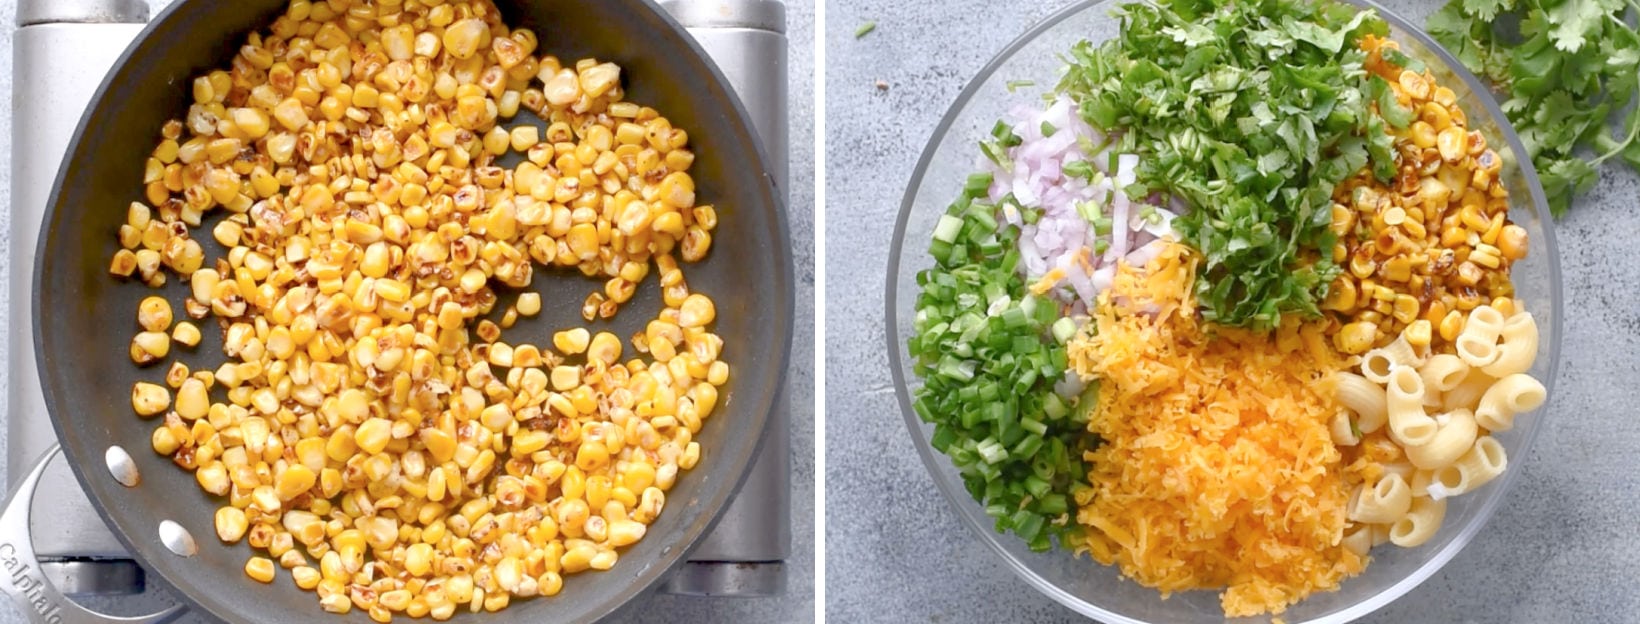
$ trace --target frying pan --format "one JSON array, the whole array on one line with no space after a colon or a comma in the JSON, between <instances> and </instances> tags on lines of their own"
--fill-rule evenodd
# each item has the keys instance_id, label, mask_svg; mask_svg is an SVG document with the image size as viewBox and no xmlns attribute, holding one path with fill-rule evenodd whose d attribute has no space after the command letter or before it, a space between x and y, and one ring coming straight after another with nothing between
<instances>
[{"instance_id":1,"label":"frying pan","mask_svg":"<svg viewBox=\"0 0 1640 624\"><path fill-rule=\"evenodd\" d=\"M129 389L138 381L159 382L165 366L135 367L127 354L138 300L153 293L168 297L180 318L186 287L174 274L160 291L107 273L127 204L143 197L141 166L166 120L183 117L191 100L190 80L205 71L226 67L251 30L264 30L286 6L286 0L180 0L153 20L105 78L73 137L44 216L32 292L38 323L35 345L47 409L73 472L112 531L143 565L198 613L234 622L371 621L358 609L343 617L322 613L314 593L298 589L283 569L272 584L262 585L244 576L243 563L253 552L244 542L227 546L215 538L212 515L224 501L201 491L192 475L151 450L149 437L157 421L139 418L131 411ZM653 106L689 133L697 158L691 170L702 202L717 205L721 216L709 257L684 269L692 290L712 296L718 307L716 328L733 371L722 404L696 437L703 447L703 459L668 492L666 508L641 542L625 549L613 570L569 575L559 596L518 601L501 613L472 614L460 609L453 622L584 622L608 615L661 579L712 525L744 477L763 439L789 353L793 308L790 240L779 193L747 115L717 69L683 29L650 0L497 1L509 26L533 28L540 40L538 51L569 60L592 57L619 63L628 100ZM650 277L615 319L588 324L579 317L580 302L602 284L571 271L537 271L531 290L542 292L543 312L502 332L508 343L549 344L552 331L579 326L631 336L662 308L656 278ZM74 605L37 580L26 539L27 501L39 475L37 469L0 520L0 587L32 606L36 621L118 621ZM171 357L197 368L222 362L220 332L210 331L196 349L173 348ZM129 489L114 479L104 462L111 446L128 451L142 479ZM198 553L181 557L162 545L157 528L168 519L192 534ZM499 297L495 317L520 293L492 283ZM207 235L198 235L210 259L224 253ZM225 215L217 210L195 234ZM173 617L168 612L130 622Z\"/></svg>"}]
</instances>

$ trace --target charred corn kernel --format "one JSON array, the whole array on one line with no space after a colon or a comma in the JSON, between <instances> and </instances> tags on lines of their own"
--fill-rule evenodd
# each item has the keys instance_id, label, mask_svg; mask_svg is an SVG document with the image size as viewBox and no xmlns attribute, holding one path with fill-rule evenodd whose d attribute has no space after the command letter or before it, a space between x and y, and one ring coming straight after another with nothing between
<instances>
[{"instance_id":1,"label":"charred corn kernel","mask_svg":"<svg viewBox=\"0 0 1640 624\"><path fill-rule=\"evenodd\" d=\"M1511 261L1522 259L1528 254L1528 239L1525 229L1515 224L1510 224L1503 227L1497 239L1496 245L1502 258Z\"/></svg>"},{"instance_id":2,"label":"charred corn kernel","mask_svg":"<svg viewBox=\"0 0 1640 624\"><path fill-rule=\"evenodd\" d=\"M1344 326L1333 338L1335 347L1345 354L1358 354L1366 352L1377 338L1378 328L1373 322L1359 321Z\"/></svg>"},{"instance_id":3,"label":"charred corn kernel","mask_svg":"<svg viewBox=\"0 0 1640 624\"><path fill-rule=\"evenodd\" d=\"M552 384L554 389L560 391L569 391L580 385L581 381L581 368L574 366L560 366L553 369L551 375Z\"/></svg>"},{"instance_id":4,"label":"charred corn kernel","mask_svg":"<svg viewBox=\"0 0 1640 624\"><path fill-rule=\"evenodd\" d=\"M359 425L354 437L355 443L359 450L372 455L382 452L391 440L391 422L382 418L369 418Z\"/></svg>"},{"instance_id":5,"label":"charred corn kernel","mask_svg":"<svg viewBox=\"0 0 1640 624\"><path fill-rule=\"evenodd\" d=\"M200 329L190 322L184 321L176 324L172 330L171 335L172 340L185 346L192 347L198 345L201 339Z\"/></svg>"},{"instance_id":6,"label":"charred corn kernel","mask_svg":"<svg viewBox=\"0 0 1640 624\"><path fill-rule=\"evenodd\" d=\"M138 364L149 364L165 358L169 354L170 338L166 333L159 331L145 331L137 334L133 339L130 350L132 361Z\"/></svg>"},{"instance_id":7,"label":"charred corn kernel","mask_svg":"<svg viewBox=\"0 0 1640 624\"><path fill-rule=\"evenodd\" d=\"M279 46L253 35L229 71L213 71L193 83L197 105L163 130L160 144L143 163L146 204L130 205L110 272L158 286L169 268L189 280L188 316L224 318L223 351L232 361L192 374L178 364L166 377L177 390L177 412L153 430L151 445L193 471L204 489L227 497L218 533L266 551L246 571L272 580L274 558L331 613L360 609L379 622L397 612L446 620L457 608L499 610L516 597L559 594L566 569L607 569L619 559L613 549L638 541L659 512L658 496L700 452L692 436L718 399L698 381L727 382L729 366L717 360L722 340L700 330L716 317L710 299L692 298L676 259L696 261L708 252L718 212L697 202L687 133L652 109L623 100L617 65L537 56L534 32L496 30L494 9L466 1L405 3L400 15L382 17L369 7L295 0L273 29ZM501 329L542 311L541 294L526 293L499 314L491 279L524 290L539 267L573 267L605 283L583 306L587 320L612 317L648 275L653 260L663 282L665 358L621 364L621 339L579 328L554 334L553 350L501 341ZM202 326L159 321L144 303L138 322L159 336L133 339L133 358L158 360L156 338L198 345ZM189 234L218 205L229 213L211 228L224 253L209 258ZM156 385L158 396L134 387L133 408L150 416L171 409L171 393ZM496 124L522 108L537 113L547 126ZM509 173L493 161L511 149L528 159ZM352 137L364 150L336 151L334 137ZM225 393L214 405L209 392L219 381Z\"/></svg>"},{"instance_id":8,"label":"charred corn kernel","mask_svg":"<svg viewBox=\"0 0 1640 624\"><path fill-rule=\"evenodd\" d=\"M1453 126L1440 131L1436 142L1438 150L1444 160L1450 163L1456 162L1467 155L1467 137L1464 128Z\"/></svg>"},{"instance_id":9,"label":"charred corn kernel","mask_svg":"<svg viewBox=\"0 0 1640 624\"><path fill-rule=\"evenodd\" d=\"M309 566L302 565L292 568L291 573L293 580L298 587L305 590L311 590L317 587L322 578L319 571Z\"/></svg>"},{"instance_id":10,"label":"charred corn kernel","mask_svg":"<svg viewBox=\"0 0 1640 624\"><path fill-rule=\"evenodd\" d=\"M612 365L620 359L622 349L620 339L610 332L601 332L593 337L587 350L587 356L590 361L602 362L607 365Z\"/></svg>"},{"instance_id":11,"label":"charred corn kernel","mask_svg":"<svg viewBox=\"0 0 1640 624\"><path fill-rule=\"evenodd\" d=\"M1416 299L1410 295L1399 294L1394 297L1392 317L1396 320L1402 323L1410 323L1416 319L1418 314L1420 305Z\"/></svg>"},{"instance_id":12,"label":"charred corn kernel","mask_svg":"<svg viewBox=\"0 0 1640 624\"><path fill-rule=\"evenodd\" d=\"M583 328L575 328L570 330L561 331L554 334L553 340L555 348L562 353L569 355L575 355L585 352L589 346L591 337L589 331Z\"/></svg>"},{"instance_id":13,"label":"charred corn kernel","mask_svg":"<svg viewBox=\"0 0 1640 624\"><path fill-rule=\"evenodd\" d=\"M172 388L180 388L183 383L190 378L190 371L186 365L179 361L173 361L171 366L167 371L165 379L166 385Z\"/></svg>"},{"instance_id":14,"label":"charred corn kernel","mask_svg":"<svg viewBox=\"0 0 1640 624\"><path fill-rule=\"evenodd\" d=\"M1443 318L1439 326L1439 333L1442 339L1449 342L1456 340L1463 328L1465 321L1465 317L1459 310L1451 310Z\"/></svg>"},{"instance_id":15,"label":"charred corn kernel","mask_svg":"<svg viewBox=\"0 0 1640 624\"><path fill-rule=\"evenodd\" d=\"M248 577L263 583L269 583L273 580L275 573L275 565L273 561L264 557L252 557L245 563L245 571Z\"/></svg>"},{"instance_id":16,"label":"charred corn kernel","mask_svg":"<svg viewBox=\"0 0 1640 624\"><path fill-rule=\"evenodd\" d=\"M137 267L137 255L128 249L121 249L116 252L111 261L109 271L111 274L123 277L130 277Z\"/></svg>"},{"instance_id":17,"label":"charred corn kernel","mask_svg":"<svg viewBox=\"0 0 1640 624\"><path fill-rule=\"evenodd\" d=\"M1407 339L1408 343L1417 348L1421 348L1429 346L1433 337L1432 325L1428 319L1417 319L1409 323L1403 334Z\"/></svg>"},{"instance_id":18,"label":"charred corn kernel","mask_svg":"<svg viewBox=\"0 0 1640 624\"><path fill-rule=\"evenodd\" d=\"M171 400L170 392L163 386L146 382L139 382L133 385L132 396L132 405L137 414L141 416L153 416L163 412L169 408Z\"/></svg>"},{"instance_id":19,"label":"charred corn kernel","mask_svg":"<svg viewBox=\"0 0 1640 624\"><path fill-rule=\"evenodd\" d=\"M176 395L176 414L186 420L196 420L206 416L210 406L209 398L204 383L198 379L189 378L180 385Z\"/></svg>"},{"instance_id":20,"label":"charred corn kernel","mask_svg":"<svg viewBox=\"0 0 1640 624\"><path fill-rule=\"evenodd\" d=\"M516 304L516 308L519 314L528 317L532 317L538 314L541 310L541 299L539 293L530 292L521 294L518 299Z\"/></svg>"},{"instance_id":21,"label":"charred corn kernel","mask_svg":"<svg viewBox=\"0 0 1640 624\"><path fill-rule=\"evenodd\" d=\"M151 446L156 453L162 455L171 455L177 451L181 446L180 442L170 428L163 426L155 428L151 436Z\"/></svg>"},{"instance_id":22,"label":"charred corn kernel","mask_svg":"<svg viewBox=\"0 0 1640 624\"><path fill-rule=\"evenodd\" d=\"M714 321L716 312L715 306L710 298L697 293L689 295L683 302L679 314L679 325L688 328L705 326Z\"/></svg>"},{"instance_id":23,"label":"charred corn kernel","mask_svg":"<svg viewBox=\"0 0 1640 624\"><path fill-rule=\"evenodd\" d=\"M218 509L215 516L215 526L217 534L220 540L226 543L234 543L240 540L245 534L248 527L247 517L243 510L232 506L225 506Z\"/></svg>"},{"instance_id":24,"label":"charred corn kernel","mask_svg":"<svg viewBox=\"0 0 1640 624\"><path fill-rule=\"evenodd\" d=\"M139 305L138 312L138 323L146 330L152 332L162 332L168 330L172 321L172 310L170 305L163 297L151 296L143 299Z\"/></svg>"}]
</instances>

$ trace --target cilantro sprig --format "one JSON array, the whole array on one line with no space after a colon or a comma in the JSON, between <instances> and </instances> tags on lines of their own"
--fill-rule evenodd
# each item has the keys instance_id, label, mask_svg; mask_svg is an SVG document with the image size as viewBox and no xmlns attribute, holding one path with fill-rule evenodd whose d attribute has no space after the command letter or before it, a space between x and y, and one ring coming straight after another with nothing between
<instances>
[{"instance_id":1,"label":"cilantro sprig","mask_svg":"<svg viewBox=\"0 0 1640 624\"><path fill-rule=\"evenodd\" d=\"M1452 0L1426 22L1429 33L1474 72L1487 78L1508 97L1502 105L1535 165L1555 216L1563 215L1574 197L1591 189L1598 180L1598 167L1606 161L1621 161L1640 173L1640 111L1631 105L1640 81L1640 37L1629 16L1631 9L1640 13L1640 0Z\"/></svg>"},{"instance_id":2,"label":"cilantro sprig","mask_svg":"<svg viewBox=\"0 0 1640 624\"><path fill-rule=\"evenodd\" d=\"M1369 80L1357 42L1364 34L1386 35L1389 26L1373 12L1326 0L1158 0L1122 5L1122 34L1097 47L1085 41L1071 50L1070 67L1059 88L1079 100L1081 116L1095 127L1121 130L1125 148L1143 153L1138 172L1140 197L1150 190L1164 191L1188 201L1193 211L1174 222L1188 243L1204 255L1195 290L1204 318L1224 325L1270 328L1285 314L1317 315L1325 287L1338 272L1328 253L1336 239L1329 230L1331 195L1338 183L1369 164L1382 180L1394 173L1393 139L1386 133L1385 118L1372 112L1387 90Z\"/></svg>"}]
</instances>

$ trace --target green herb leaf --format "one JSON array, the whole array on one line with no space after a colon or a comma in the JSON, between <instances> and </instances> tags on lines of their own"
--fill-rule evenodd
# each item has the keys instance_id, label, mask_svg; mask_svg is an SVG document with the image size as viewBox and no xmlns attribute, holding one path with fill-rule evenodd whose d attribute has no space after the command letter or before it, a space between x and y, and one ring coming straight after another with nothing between
<instances>
[{"instance_id":1,"label":"green herb leaf","mask_svg":"<svg viewBox=\"0 0 1640 624\"><path fill-rule=\"evenodd\" d=\"M1636 139L1633 101L1640 83L1640 34L1631 23L1628 12L1640 9L1637 0L1451 0L1427 20L1427 31L1471 70L1489 79L1505 95L1503 109L1521 138L1551 200L1552 214L1562 215L1576 196L1586 192L1598 182L1598 167L1607 160L1623 163L1640 173L1640 139ZM1629 110L1620 123L1610 113ZM1596 157L1584 160L1591 151Z\"/></svg>"},{"instance_id":2,"label":"green herb leaf","mask_svg":"<svg viewBox=\"0 0 1640 624\"><path fill-rule=\"evenodd\" d=\"M1367 165L1386 178L1395 172L1393 138L1386 133L1385 118L1401 127L1411 122L1412 112L1372 93L1358 41L1367 34L1386 35L1389 26L1374 13L1337 3L1296 0L1226 2L1219 0L1161 0L1122 5L1122 35L1101 45L1079 44L1069 54L1070 66L1058 89L1077 100L1081 117L1096 128L1123 130L1121 150L1143 153L1136 187L1161 191L1187 201L1193 210L1173 222L1188 243L1203 254L1196 290L1203 317L1220 324L1269 329L1287 315L1317 316L1322 287L1337 273L1328 253L1335 239L1329 229L1330 192L1343 180Z\"/></svg>"}]
</instances>

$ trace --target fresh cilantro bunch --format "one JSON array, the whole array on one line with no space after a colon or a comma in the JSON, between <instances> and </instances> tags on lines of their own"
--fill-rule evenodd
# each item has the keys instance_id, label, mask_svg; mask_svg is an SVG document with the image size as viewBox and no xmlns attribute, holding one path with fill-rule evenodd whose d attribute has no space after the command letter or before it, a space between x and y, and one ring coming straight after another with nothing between
<instances>
[{"instance_id":1,"label":"fresh cilantro bunch","mask_svg":"<svg viewBox=\"0 0 1640 624\"><path fill-rule=\"evenodd\" d=\"M1502 106L1532 158L1556 217L1564 213L1574 196L1590 189L1598 179L1597 167L1607 160L1618 159L1640 172L1640 113L1631 104L1640 80L1640 35L1630 23L1629 10L1640 11L1640 0L1452 0L1426 22L1429 33L1474 72L1491 80L1508 98ZM1579 153L1593 153L1593 159L1585 160Z\"/></svg>"},{"instance_id":2,"label":"fresh cilantro bunch","mask_svg":"<svg viewBox=\"0 0 1640 624\"><path fill-rule=\"evenodd\" d=\"M1069 69L1058 89L1079 100L1081 116L1097 128L1122 131L1121 150L1141 153L1138 187L1127 194L1141 198L1154 189L1185 199L1193 209L1174 224L1204 258L1195 289L1204 319L1226 325L1270 328L1286 313L1316 316L1325 289L1338 270L1329 257L1335 238L1329 230L1331 195L1338 183L1370 163L1377 177L1387 180L1394 172L1393 140L1369 105L1380 99L1363 66L1365 55L1356 44L1365 34L1386 35L1389 26L1374 13L1329 0L1161 0L1122 5L1123 34L1098 46L1083 41L1071 51Z\"/></svg>"}]
</instances>

